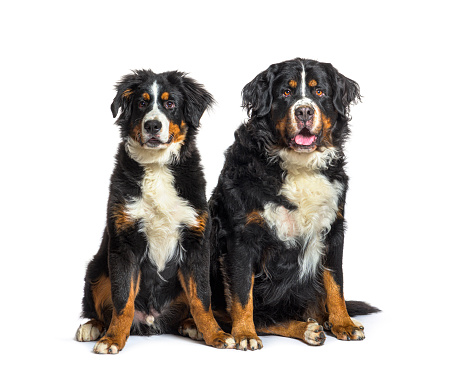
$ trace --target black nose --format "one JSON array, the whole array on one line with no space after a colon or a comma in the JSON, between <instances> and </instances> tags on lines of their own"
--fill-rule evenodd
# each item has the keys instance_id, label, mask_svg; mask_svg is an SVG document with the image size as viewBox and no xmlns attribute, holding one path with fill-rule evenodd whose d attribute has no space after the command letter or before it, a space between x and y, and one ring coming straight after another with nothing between
<instances>
[{"instance_id":1,"label":"black nose","mask_svg":"<svg viewBox=\"0 0 456 378\"><path fill-rule=\"evenodd\" d=\"M161 130L162 126L161 122L157 120L149 120L145 122L144 127L145 131L151 134L156 134Z\"/></svg>"},{"instance_id":2,"label":"black nose","mask_svg":"<svg viewBox=\"0 0 456 378\"><path fill-rule=\"evenodd\" d=\"M304 107L300 107L295 110L295 117L301 121L306 122L312 119L314 114L314 109L310 108L312 107L302 106Z\"/></svg>"}]
</instances>

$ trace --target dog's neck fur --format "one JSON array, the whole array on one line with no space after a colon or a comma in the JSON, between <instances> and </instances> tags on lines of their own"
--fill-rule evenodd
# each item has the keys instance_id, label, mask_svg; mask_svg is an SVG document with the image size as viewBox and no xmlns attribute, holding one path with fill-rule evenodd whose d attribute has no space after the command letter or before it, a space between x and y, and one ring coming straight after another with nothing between
<instances>
[{"instance_id":1,"label":"dog's neck fur","mask_svg":"<svg viewBox=\"0 0 456 378\"><path fill-rule=\"evenodd\" d=\"M141 144L129 137L128 137L125 143L125 147L128 154L131 158L143 166L156 163L160 165L164 165L172 163L179 159L180 151L183 143L173 143L166 148L160 149L147 149L141 146Z\"/></svg>"},{"instance_id":2,"label":"dog's neck fur","mask_svg":"<svg viewBox=\"0 0 456 378\"><path fill-rule=\"evenodd\" d=\"M277 152L274 152L282 159L281 166L286 172L291 172L302 169L312 171L319 171L327 169L332 162L340 157L338 149L334 147L321 147L321 151L315 151L311 153L301 153L288 149L281 149Z\"/></svg>"}]
</instances>

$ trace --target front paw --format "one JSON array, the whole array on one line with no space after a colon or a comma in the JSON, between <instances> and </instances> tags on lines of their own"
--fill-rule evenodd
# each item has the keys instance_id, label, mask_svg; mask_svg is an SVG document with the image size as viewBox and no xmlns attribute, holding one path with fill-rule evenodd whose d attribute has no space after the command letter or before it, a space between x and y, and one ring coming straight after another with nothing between
<instances>
[{"instance_id":1,"label":"front paw","mask_svg":"<svg viewBox=\"0 0 456 378\"><path fill-rule=\"evenodd\" d=\"M233 349L235 346L235 340L232 335L231 335L220 330L209 337L204 337L206 344L220 349Z\"/></svg>"},{"instance_id":2,"label":"front paw","mask_svg":"<svg viewBox=\"0 0 456 378\"><path fill-rule=\"evenodd\" d=\"M125 344L125 341L123 342L117 339L105 336L99 340L94 347L93 351L98 354L116 354L120 352L123 348Z\"/></svg>"},{"instance_id":3,"label":"front paw","mask_svg":"<svg viewBox=\"0 0 456 378\"><path fill-rule=\"evenodd\" d=\"M255 350L262 349L263 345L261 339L254 333L239 333L241 334L236 334L234 338L235 339L236 349L245 351L249 349L250 350L254 351Z\"/></svg>"},{"instance_id":4,"label":"front paw","mask_svg":"<svg viewBox=\"0 0 456 378\"><path fill-rule=\"evenodd\" d=\"M346 341L351 340L361 340L365 339L364 328L362 324L354 319L349 318L342 322L330 322L332 321L325 322L325 329L330 330L337 338L337 339Z\"/></svg>"}]
</instances>

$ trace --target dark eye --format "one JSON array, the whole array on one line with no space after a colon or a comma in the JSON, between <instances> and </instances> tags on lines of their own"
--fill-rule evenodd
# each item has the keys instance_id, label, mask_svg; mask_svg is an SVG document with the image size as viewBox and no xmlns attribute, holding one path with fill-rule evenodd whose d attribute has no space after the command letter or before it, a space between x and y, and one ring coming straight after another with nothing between
<instances>
[{"instance_id":1,"label":"dark eye","mask_svg":"<svg viewBox=\"0 0 456 378\"><path fill-rule=\"evenodd\" d=\"M288 89L284 91L283 94L284 97L287 97L291 95L291 90Z\"/></svg>"},{"instance_id":2,"label":"dark eye","mask_svg":"<svg viewBox=\"0 0 456 378\"><path fill-rule=\"evenodd\" d=\"M319 89L317 89L316 92L315 92L318 97L321 97L325 95L323 91Z\"/></svg>"},{"instance_id":3,"label":"dark eye","mask_svg":"<svg viewBox=\"0 0 456 378\"><path fill-rule=\"evenodd\" d=\"M143 100L140 100L139 103L139 108L144 108L147 104L147 102Z\"/></svg>"},{"instance_id":4,"label":"dark eye","mask_svg":"<svg viewBox=\"0 0 456 378\"><path fill-rule=\"evenodd\" d=\"M175 107L175 103L172 101L165 101L164 103L164 107L167 109L171 109Z\"/></svg>"}]
</instances>

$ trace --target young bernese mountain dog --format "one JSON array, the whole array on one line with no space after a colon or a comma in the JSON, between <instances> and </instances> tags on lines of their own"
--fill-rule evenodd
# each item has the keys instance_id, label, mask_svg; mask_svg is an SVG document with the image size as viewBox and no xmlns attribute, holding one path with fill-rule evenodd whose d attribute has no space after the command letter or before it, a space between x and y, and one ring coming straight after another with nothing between
<instances>
[{"instance_id":1,"label":"young bernese mountain dog","mask_svg":"<svg viewBox=\"0 0 456 378\"><path fill-rule=\"evenodd\" d=\"M231 332L239 350L258 349L263 346L258 334L272 334L300 339L311 345L323 345L325 338L322 325L340 340L361 340L365 338L363 326L349 316L371 313L379 310L362 302L344 301L342 263L344 235L344 210L348 179L345 169L344 143L349 133L349 106L360 98L359 85L338 72L331 64L299 58L272 65L243 88L243 106L247 109L250 119L235 132L235 141L226 152L226 161L209 204L212 219L211 242L211 282L213 290L212 303L214 310L226 310L230 317Z\"/></svg>"},{"instance_id":2,"label":"young bernese mountain dog","mask_svg":"<svg viewBox=\"0 0 456 378\"><path fill-rule=\"evenodd\" d=\"M122 139L117 153L115 166L111 179L106 226L99 251L87 267L84 292L82 317L92 319L79 327L75 338L80 341L99 340L93 349L97 353L117 353L122 350L130 334L147 335L166 333L188 332L196 327L200 333L193 338L204 338L206 344L221 348L234 347L234 339L220 329L213 315L210 302L209 269L210 257L209 244L210 220L205 193L205 181L195 140L201 116L213 102L212 96L196 81L177 71L156 74L149 70L138 70L122 78L116 87L117 93L110 108L115 118L121 108L121 113L116 122L120 127Z\"/></svg>"}]
</instances>

